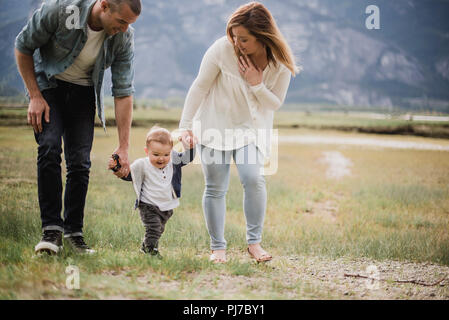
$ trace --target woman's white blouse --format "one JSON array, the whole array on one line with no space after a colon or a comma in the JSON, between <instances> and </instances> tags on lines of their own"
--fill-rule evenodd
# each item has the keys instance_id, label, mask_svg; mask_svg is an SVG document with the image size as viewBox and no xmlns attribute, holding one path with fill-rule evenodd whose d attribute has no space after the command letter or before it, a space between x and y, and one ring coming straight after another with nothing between
<instances>
[{"instance_id":1,"label":"woman's white blouse","mask_svg":"<svg viewBox=\"0 0 449 320\"><path fill-rule=\"evenodd\" d=\"M276 66L271 62L264 70L262 83L256 86L250 86L239 72L237 58L233 46L225 35L216 41L207 51L203 58L198 75L189 89L185 102L179 128L192 130L200 143L210 148L226 151L240 148L253 142L267 159L270 155L271 145L271 133L274 111L280 108L284 101L290 81L291 73L283 64L278 62Z\"/></svg>"}]
</instances>

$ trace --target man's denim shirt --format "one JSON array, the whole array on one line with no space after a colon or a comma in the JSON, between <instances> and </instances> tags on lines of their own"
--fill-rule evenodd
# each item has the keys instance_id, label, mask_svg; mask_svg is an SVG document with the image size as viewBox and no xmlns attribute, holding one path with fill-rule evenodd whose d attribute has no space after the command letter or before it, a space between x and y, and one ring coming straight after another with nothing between
<instances>
[{"instance_id":1,"label":"man's denim shirt","mask_svg":"<svg viewBox=\"0 0 449 320\"><path fill-rule=\"evenodd\" d=\"M83 48L87 40L87 21L96 0L45 0L40 9L35 12L32 17L16 38L15 47L24 54L33 55L36 76L40 91L57 87L55 75L63 72L72 64ZM105 118L103 100L103 79L105 70L111 66L112 80L112 95L116 97L131 96L134 91L133 83L134 71L133 63L134 51L133 28L129 27L126 33L120 32L113 36L106 36L103 46L96 60L92 75L95 91L97 112L104 128L105 124ZM77 26L76 13L79 12L79 23Z\"/></svg>"}]
</instances>

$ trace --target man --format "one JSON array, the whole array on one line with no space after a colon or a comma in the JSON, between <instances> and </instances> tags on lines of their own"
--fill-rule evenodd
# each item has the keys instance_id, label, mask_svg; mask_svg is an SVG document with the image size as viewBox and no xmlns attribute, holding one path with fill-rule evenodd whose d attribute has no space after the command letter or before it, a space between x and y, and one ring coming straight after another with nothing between
<instances>
[{"instance_id":1,"label":"man","mask_svg":"<svg viewBox=\"0 0 449 320\"><path fill-rule=\"evenodd\" d=\"M16 61L30 99L28 110L28 123L33 127L38 149L37 166L38 192L43 234L42 240L35 246L35 252L57 253L62 247L62 235L77 251L89 253L95 252L84 242L83 231L84 207L88 187L90 167L90 154L93 141L95 106L104 128L105 122L102 85L105 69L111 66L112 78L112 93L114 97L115 111L119 140L118 148L113 152L119 155L122 167L117 175L124 177L129 173L128 151L129 143L129 133L132 119L133 69L133 29L128 26L136 21L141 11L141 0L47 0L33 15L16 39L15 44ZM64 142L64 151L67 169L66 184L64 199L64 219L61 218L62 202L61 157L61 137Z\"/></svg>"}]
</instances>

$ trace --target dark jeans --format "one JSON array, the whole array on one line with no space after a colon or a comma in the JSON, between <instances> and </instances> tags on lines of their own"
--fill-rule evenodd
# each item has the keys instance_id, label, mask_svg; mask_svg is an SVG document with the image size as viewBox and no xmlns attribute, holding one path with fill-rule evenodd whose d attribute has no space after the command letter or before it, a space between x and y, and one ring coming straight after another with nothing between
<instances>
[{"instance_id":1,"label":"dark jeans","mask_svg":"<svg viewBox=\"0 0 449 320\"><path fill-rule=\"evenodd\" d=\"M140 202L139 207L140 214L142 222L145 228L145 232L144 243L146 247L157 248L158 246L158 241L163 233L165 229L165 225L170 217L172 216L174 210L162 211L157 207L153 205Z\"/></svg>"},{"instance_id":2,"label":"dark jeans","mask_svg":"<svg viewBox=\"0 0 449 320\"><path fill-rule=\"evenodd\" d=\"M60 230L67 234L82 232L85 202L88 186L91 163L90 156L93 141L95 108L95 96L93 87L76 85L58 80L58 88L44 90L42 93L50 108L50 123L46 123L43 117L43 132L34 135L38 146L37 168L38 182L38 193L42 224L43 230ZM64 152L67 170L64 200L64 221L61 217L62 204L61 149L62 142L61 137L64 142Z\"/></svg>"}]
</instances>

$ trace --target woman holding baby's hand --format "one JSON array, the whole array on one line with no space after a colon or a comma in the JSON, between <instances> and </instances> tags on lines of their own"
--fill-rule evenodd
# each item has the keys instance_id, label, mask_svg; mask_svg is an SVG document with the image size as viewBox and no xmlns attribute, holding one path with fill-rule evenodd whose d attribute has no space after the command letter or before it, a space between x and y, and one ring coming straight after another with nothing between
<instances>
[{"instance_id":1,"label":"woman holding baby's hand","mask_svg":"<svg viewBox=\"0 0 449 320\"><path fill-rule=\"evenodd\" d=\"M227 25L227 36L220 38L208 49L203 58L198 75L188 93L179 127L183 130L182 139L192 139L195 132L201 151L201 161L206 184L203 199L203 207L206 223L211 240L212 260L216 262L226 262L226 241L224 235L226 205L225 196L228 189L231 156L234 159L244 191L244 200L243 207L246 219L248 251L251 256L258 261L268 261L273 257L261 247L262 232L267 200L265 181L262 169L270 155L270 135L273 124L273 114L284 102L291 76L298 72L291 50L279 30L270 12L260 3L252 2L238 8L231 16Z\"/></svg>"}]
</instances>

